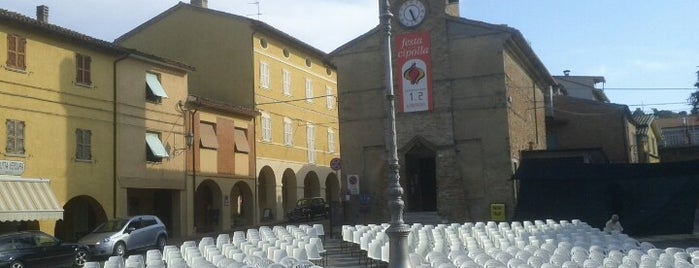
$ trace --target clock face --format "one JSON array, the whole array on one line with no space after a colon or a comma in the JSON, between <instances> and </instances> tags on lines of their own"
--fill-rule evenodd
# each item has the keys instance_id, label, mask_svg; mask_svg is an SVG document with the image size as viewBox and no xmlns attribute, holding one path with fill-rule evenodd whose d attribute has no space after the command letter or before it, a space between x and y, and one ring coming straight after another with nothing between
<instances>
[{"instance_id":1,"label":"clock face","mask_svg":"<svg viewBox=\"0 0 699 268\"><path fill-rule=\"evenodd\" d=\"M400 6L399 13L399 21L403 26L408 27L414 27L420 24L424 19L426 15L426 10L425 6L421 1L417 0L407 0Z\"/></svg>"}]
</instances>

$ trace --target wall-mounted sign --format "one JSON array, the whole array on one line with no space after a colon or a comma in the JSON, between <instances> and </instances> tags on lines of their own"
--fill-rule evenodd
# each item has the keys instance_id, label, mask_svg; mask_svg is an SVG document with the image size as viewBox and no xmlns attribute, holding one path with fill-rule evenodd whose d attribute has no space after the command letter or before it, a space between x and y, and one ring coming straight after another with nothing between
<instances>
[{"instance_id":1,"label":"wall-mounted sign","mask_svg":"<svg viewBox=\"0 0 699 268\"><path fill-rule=\"evenodd\" d=\"M0 175L21 176L23 173L25 168L24 166L24 162L19 161L1 160L0 161Z\"/></svg>"},{"instance_id":2,"label":"wall-mounted sign","mask_svg":"<svg viewBox=\"0 0 699 268\"><path fill-rule=\"evenodd\" d=\"M347 187L351 195L358 195L359 193L359 176L357 175L348 175L347 178Z\"/></svg>"},{"instance_id":3,"label":"wall-mounted sign","mask_svg":"<svg viewBox=\"0 0 699 268\"><path fill-rule=\"evenodd\" d=\"M415 33L402 34L395 37L395 46L397 58L397 75L399 83L398 88L398 104L399 112L409 112L430 111L433 109L432 92L432 84L430 58L430 36L429 32L419 32Z\"/></svg>"},{"instance_id":4,"label":"wall-mounted sign","mask_svg":"<svg viewBox=\"0 0 699 268\"><path fill-rule=\"evenodd\" d=\"M506 215L505 204L501 203L492 203L494 204L490 204L490 208L491 220L496 221L505 221L506 219Z\"/></svg>"}]
</instances>

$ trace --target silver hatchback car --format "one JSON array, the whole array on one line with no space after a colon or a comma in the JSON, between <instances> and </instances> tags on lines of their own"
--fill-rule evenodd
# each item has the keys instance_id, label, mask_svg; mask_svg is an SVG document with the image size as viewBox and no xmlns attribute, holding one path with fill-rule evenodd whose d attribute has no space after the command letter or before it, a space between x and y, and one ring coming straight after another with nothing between
<instances>
[{"instance_id":1,"label":"silver hatchback car","mask_svg":"<svg viewBox=\"0 0 699 268\"><path fill-rule=\"evenodd\" d=\"M103 223L90 233L79 240L79 242L88 246L92 256L118 255L122 256L131 251L154 247L162 250L166 243L168 236L166 228L162 222L157 216L149 215L139 215L125 218L116 218Z\"/></svg>"}]
</instances>

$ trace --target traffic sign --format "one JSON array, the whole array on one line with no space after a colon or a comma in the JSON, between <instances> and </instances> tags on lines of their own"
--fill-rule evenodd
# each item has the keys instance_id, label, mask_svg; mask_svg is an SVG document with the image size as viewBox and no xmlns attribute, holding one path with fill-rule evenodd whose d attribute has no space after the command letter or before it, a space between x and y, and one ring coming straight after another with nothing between
<instances>
[{"instance_id":1,"label":"traffic sign","mask_svg":"<svg viewBox=\"0 0 699 268\"><path fill-rule=\"evenodd\" d=\"M330 162L330 166L332 170L337 171L341 169L341 159L339 158L333 158Z\"/></svg>"}]
</instances>

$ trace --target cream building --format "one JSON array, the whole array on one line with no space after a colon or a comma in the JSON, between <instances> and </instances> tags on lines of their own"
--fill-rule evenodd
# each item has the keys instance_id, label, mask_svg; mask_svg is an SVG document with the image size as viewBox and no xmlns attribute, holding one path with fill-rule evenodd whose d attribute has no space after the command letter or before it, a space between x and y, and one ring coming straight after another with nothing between
<instances>
[{"instance_id":1,"label":"cream building","mask_svg":"<svg viewBox=\"0 0 699 268\"><path fill-rule=\"evenodd\" d=\"M16 168L1 169L0 230L38 229L72 242L107 219L126 215L138 207L138 212L155 214L167 219L174 234L179 234L183 223L174 218L186 199L180 186L173 186L173 181L184 181L185 158L172 156L173 149L184 142L183 115L175 109L175 103L187 96L187 73L193 69L186 65L127 49L48 23L48 7L40 6L37 10L38 20L0 9L0 55L0 104L1 133L6 134L1 143L0 167L7 164ZM158 133L158 141L167 157L163 156L158 164L147 161L148 150L146 146L149 131ZM147 93L153 93L150 86L155 82L166 92L158 103L148 101ZM162 193L170 203L157 205L146 195ZM47 180L39 181L29 178L43 178Z\"/></svg>"},{"instance_id":2,"label":"cream building","mask_svg":"<svg viewBox=\"0 0 699 268\"><path fill-rule=\"evenodd\" d=\"M192 94L222 102L226 104L245 107L260 113L255 118L254 138L256 162L253 169L256 179L253 191L255 198L254 222L265 220L281 220L298 199L305 196L323 196L326 200L339 201L339 178L329 167L330 160L339 156L340 152L337 113L337 76L335 67L327 61L325 53L262 22L224 12L208 9L205 1L193 1L193 4L180 3L118 38L116 42L122 45L184 61L196 67L197 71L190 76L189 87ZM203 185L215 192L221 191L197 178L197 189ZM217 206L227 210L225 201L215 201Z\"/></svg>"}]
</instances>

